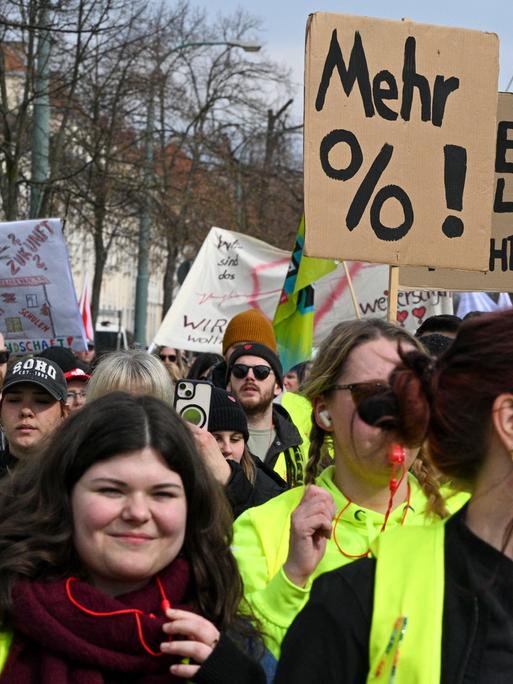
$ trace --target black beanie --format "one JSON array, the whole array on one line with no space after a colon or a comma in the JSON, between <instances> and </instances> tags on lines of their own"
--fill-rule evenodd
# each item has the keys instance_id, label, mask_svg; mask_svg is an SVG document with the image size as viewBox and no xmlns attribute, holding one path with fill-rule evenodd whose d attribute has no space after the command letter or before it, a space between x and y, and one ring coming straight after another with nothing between
<instances>
[{"instance_id":1,"label":"black beanie","mask_svg":"<svg viewBox=\"0 0 513 684\"><path fill-rule=\"evenodd\" d=\"M240 432L244 437L246 443L249 438L249 434L246 416L241 406L235 397L228 392L220 388L214 387L212 392L210 406L210 412L208 426L208 431L212 433L221 431Z\"/></svg>"},{"instance_id":2,"label":"black beanie","mask_svg":"<svg viewBox=\"0 0 513 684\"><path fill-rule=\"evenodd\" d=\"M259 357L267 361L271 367L275 375L276 380L280 387L283 388L283 370L278 356L268 347L264 345L256 343L248 343L237 347L230 356L227 362L227 370L226 381L228 385L232 367L240 357L247 355Z\"/></svg>"}]
</instances>

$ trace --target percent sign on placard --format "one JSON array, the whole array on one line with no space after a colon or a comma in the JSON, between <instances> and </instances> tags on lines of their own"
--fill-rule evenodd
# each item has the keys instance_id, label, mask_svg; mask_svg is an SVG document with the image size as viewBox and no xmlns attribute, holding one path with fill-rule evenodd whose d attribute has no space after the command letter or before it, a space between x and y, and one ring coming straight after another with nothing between
<instances>
[{"instance_id":1,"label":"percent sign on placard","mask_svg":"<svg viewBox=\"0 0 513 684\"><path fill-rule=\"evenodd\" d=\"M386 185L379 189L371 203L372 196L383 173L391 160L394 147L386 142L375 158L359 186L347 212L346 219L347 228L351 231L358 226L366 209L370 202L370 219L371 227L378 238L387 241L396 241L402 239L410 230L414 221L414 211L410 198L404 189L394 184ZM363 163L363 155L361 147L355 135L350 131L343 129L336 129L327 134L323 139L320 146L320 159L323 170L327 176L336 180L347 181L357 174ZM444 145L444 182L447 208L462 211L467 162L466 149L455 145ZM402 223L394 227L386 226L381 219L381 210L386 201L394 197L402 207L404 218ZM351 154L350 163L344 168L334 168L329 159L329 155L334 146L342 142L349 146ZM458 216L448 215L444 221L442 227L443 232L448 238L460 237L464 230L463 221Z\"/></svg>"}]
</instances>

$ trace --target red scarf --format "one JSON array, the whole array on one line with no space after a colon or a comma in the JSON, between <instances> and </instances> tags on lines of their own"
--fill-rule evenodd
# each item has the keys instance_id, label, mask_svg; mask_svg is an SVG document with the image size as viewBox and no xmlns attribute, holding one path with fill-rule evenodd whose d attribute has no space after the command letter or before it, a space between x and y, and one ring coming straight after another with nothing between
<instances>
[{"instance_id":1,"label":"red scarf","mask_svg":"<svg viewBox=\"0 0 513 684\"><path fill-rule=\"evenodd\" d=\"M167 684L184 681L171 675L168 667L179 660L166 655L158 657L148 654L141 643L134 614L97 617L89 615L71 603L67 593L65 580L52 581L22 581L15 586L13 594L14 638L1 679L2 684L110 684L133 681L139 684ZM73 598L82 606L95 612L108 612L131 608L135 608L145 611L140 620L144 641L153 651L160 652L159 644L167 638L161 627L167 620L161 610L162 597L156 582L152 581L142 589L115 597L108 596L86 582L74 581L69 585ZM179 557L159 575L171 607L191 609L191 584L189 563L184 559Z\"/></svg>"}]
</instances>

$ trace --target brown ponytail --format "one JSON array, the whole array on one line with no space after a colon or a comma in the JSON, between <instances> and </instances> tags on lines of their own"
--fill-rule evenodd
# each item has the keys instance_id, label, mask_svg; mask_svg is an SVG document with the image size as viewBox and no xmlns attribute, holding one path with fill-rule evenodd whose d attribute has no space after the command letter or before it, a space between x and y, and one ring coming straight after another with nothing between
<instances>
[{"instance_id":1,"label":"brown ponytail","mask_svg":"<svg viewBox=\"0 0 513 684\"><path fill-rule=\"evenodd\" d=\"M312 413L312 427L310 435L309 459L306 467L305 480L305 484L312 484L321 471L326 467L332 463L332 458L329 453L329 448L332 443L331 436L323 429L316 424Z\"/></svg>"},{"instance_id":2,"label":"brown ponytail","mask_svg":"<svg viewBox=\"0 0 513 684\"><path fill-rule=\"evenodd\" d=\"M446 507L445 500L440 491L441 479L442 476L438 473L426 457L425 448L422 447L410 470L419 482L428 502L427 511L441 518L448 517L450 513Z\"/></svg>"}]
</instances>

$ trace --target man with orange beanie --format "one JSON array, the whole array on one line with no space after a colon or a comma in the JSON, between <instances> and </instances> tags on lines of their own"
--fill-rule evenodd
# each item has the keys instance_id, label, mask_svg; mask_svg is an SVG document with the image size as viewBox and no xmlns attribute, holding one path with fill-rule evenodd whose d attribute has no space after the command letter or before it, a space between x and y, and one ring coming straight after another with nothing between
<instances>
[{"instance_id":1,"label":"man with orange beanie","mask_svg":"<svg viewBox=\"0 0 513 684\"><path fill-rule=\"evenodd\" d=\"M262 344L271 349L276 353L277 351L277 345L273 327L271 322L263 313L256 309L252 308L237 314L231 319L226 328L223 338L222 353L225 361L221 362L213 368L210 379L215 385L223 389L226 389L226 363L233 352L235 348L245 343L257 343Z\"/></svg>"}]
</instances>

